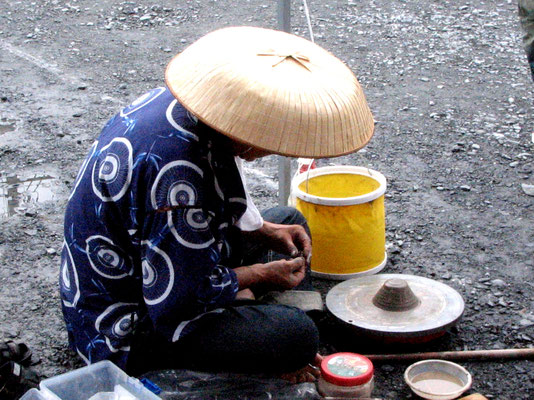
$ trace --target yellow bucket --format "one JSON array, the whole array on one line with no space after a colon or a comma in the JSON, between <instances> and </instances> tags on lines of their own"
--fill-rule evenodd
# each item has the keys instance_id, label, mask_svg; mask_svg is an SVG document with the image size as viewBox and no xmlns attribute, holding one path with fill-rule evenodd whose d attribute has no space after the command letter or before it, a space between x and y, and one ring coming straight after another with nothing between
<instances>
[{"instance_id":1,"label":"yellow bucket","mask_svg":"<svg viewBox=\"0 0 534 400\"><path fill-rule=\"evenodd\" d=\"M296 208L301 211L308 221L312 236L312 259L311 264L312 274L319 277L341 280L376 273L383 269L387 260L387 254L385 250L385 220L384 195L386 188L386 179L381 173L367 168L351 166L333 166L314 169L297 175L292 181L292 190L296 200Z\"/></svg>"}]
</instances>

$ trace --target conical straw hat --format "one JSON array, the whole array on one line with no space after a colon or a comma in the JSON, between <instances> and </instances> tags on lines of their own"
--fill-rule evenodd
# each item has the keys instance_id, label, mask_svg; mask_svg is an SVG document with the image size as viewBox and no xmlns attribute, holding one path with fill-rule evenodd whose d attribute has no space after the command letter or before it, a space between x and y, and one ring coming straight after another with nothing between
<instances>
[{"instance_id":1,"label":"conical straw hat","mask_svg":"<svg viewBox=\"0 0 534 400\"><path fill-rule=\"evenodd\" d=\"M166 83L173 94L185 107L207 125L236 140L278 154L297 157L320 158L337 156L355 151L366 145L374 132L374 121L362 90L355 76L343 62L319 46L307 40L285 32L253 27L231 27L214 31L201 38L172 59L166 70Z\"/></svg>"}]
</instances>

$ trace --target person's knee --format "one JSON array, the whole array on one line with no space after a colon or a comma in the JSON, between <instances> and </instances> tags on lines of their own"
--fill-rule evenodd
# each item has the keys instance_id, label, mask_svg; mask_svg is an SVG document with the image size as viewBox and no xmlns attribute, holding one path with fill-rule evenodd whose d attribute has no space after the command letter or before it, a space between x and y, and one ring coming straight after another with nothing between
<instances>
[{"instance_id":1,"label":"person's knee","mask_svg":"<svg viewBox=\"0 0 534 400\"><path fill-rule=\"evenodd\" d=\"M303 225L307 224L306 219L302 213L294 207L284 206L277 206L272 208L265 211L262 215L264 219L270 222L289 225L292 224L296 224Z\"/></svg>"},{"instance_id":2,"label":"person's knee","mask_svg":"<svg viewBox=\"0 0 534 400\"><path fill-rule=\"evenodd\" d=\"M280 353L275 356L279 359L281 369L286 370L284 372L291 372L303 367L314 360L319 348L319 333L317 327L311 318L310 318L301 310L291 307L285 307L280 312L284 313L283 322L280 332Z\"/></svg>"}]
</instances>

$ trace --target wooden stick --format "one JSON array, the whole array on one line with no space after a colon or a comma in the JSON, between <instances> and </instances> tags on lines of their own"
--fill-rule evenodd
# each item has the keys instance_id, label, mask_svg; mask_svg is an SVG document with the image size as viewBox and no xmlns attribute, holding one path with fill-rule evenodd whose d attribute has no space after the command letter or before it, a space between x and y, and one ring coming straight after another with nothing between
<instances>
[{"instance_id":1,"label":"wooden stick","mask_svg":"<svg viewBox=\"0 0 534 400\"><path fill-rule=\"evenodd\" d=\"M471 360L475 361L488 360L524 359L534 359L534 348L519 348L517 349L487 350L456 351L438 352L414 353L379 355L366 355L371 361L379 363L382 362L392 362L415 361L431 359L456 360Z\"/></svg>"}]
</instances>

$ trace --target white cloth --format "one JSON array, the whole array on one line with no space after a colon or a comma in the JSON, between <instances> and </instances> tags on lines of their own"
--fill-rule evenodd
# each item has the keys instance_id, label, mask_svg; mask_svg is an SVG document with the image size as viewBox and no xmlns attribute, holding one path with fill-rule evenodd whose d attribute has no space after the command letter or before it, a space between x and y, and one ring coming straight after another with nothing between
<instances>
[{"instance_id":1,"label":"white cloth","mask_svg":"<svg viewBox=\"0 0 534 400\"><path fill-rule=\"evenodd\" d=\"M242 231L254 231L260 229L263 225L263 219L259 211L253 201L249 193L247 188L245 176L243 170L243 160L239 157L236 156L235 159L236 164L239 171L245 192L246 197L247 207L246 211L236 223L236 226Z\"/></svg>"}]
</instances>

